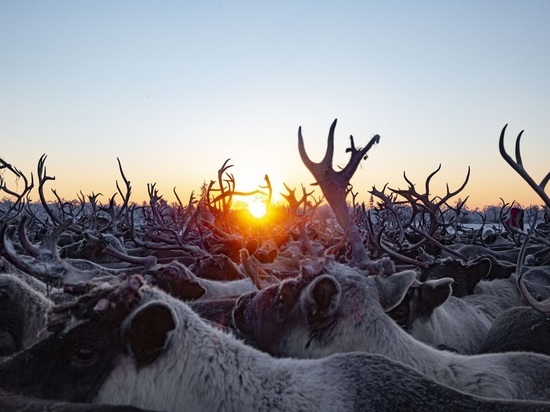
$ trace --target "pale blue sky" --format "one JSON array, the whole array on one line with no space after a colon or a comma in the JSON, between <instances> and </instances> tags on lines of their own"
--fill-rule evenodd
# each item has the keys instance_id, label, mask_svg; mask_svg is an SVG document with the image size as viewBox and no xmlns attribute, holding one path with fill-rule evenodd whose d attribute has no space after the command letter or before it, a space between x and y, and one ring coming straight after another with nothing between
<instances>
[{"instance_id":1,"label":"pale blue sky","mask_svg":"<svg viewBox=\"0 0 550 412\"><path fill-rule=\"evenodd\" d=\"M425 177L442 162L442 169L434 181L434 194L444 194L446 181L453 190L461 184L470 165L472 176L463 196L470 194L469 207L516 200L525 205L542 203L498 154L498 138L503 125L509 123L506 142L511 153L516 135L525 128L522 144L525 167L538 182L550 169L550 2L546 1L332 1L214 2L202 1L0 1L0 156L26 173L35 173L40 154L47 153L47 171L57 179L47 184L67 199L74 199L79 191L104 193L104 201L116 191L115 180L120 180L116 159L120 158L134 189L133 201L146 200L146 183L154 183L169 201L174 185L184 200L205 181L216 179L218 169L228 157L240 191L261 185L267 172L277 192L284 191L282 183L294 187L314 181L297 154L297 129L302 126L306 148L314 161L323 157L329 125L337 118L335 163L345 165L350 133L361 147L377 132L382 138L351 182L364 201L373 185L404 188L403 171L422 188Z\"/></svg>"}]
</instances>

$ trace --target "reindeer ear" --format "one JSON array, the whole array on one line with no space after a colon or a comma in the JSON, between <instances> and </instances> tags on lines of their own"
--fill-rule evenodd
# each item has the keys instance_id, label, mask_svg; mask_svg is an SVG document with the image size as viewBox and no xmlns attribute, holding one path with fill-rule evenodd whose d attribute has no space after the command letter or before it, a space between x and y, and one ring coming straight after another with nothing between
<instances>
[{"instance_id":1,"label":"reindeer ear","mask_svg":"<svg viewBox=\"0 0 550 412\"><path fill-rule=\"evenodd\" d=\"M414 282L416 279L416 272L412 270L406 270L406 271L395 273L388 276L373 276L373 278L377 287L379 295L379 300L382 307L386 312L398 305L404 298L409 288Z\"/></svg>"},{"instance_id":2,"label":"reindeer ear","mask_svg":"<svg viewBox=\"0 0 550 412\"><path fill-rule=\"evenodd\" d=\"M195 280L184 280L180 291L178 291L178 295L177 297L183 300L195 300L200 298L206 293L206 289L202 286L201 286L199 282Z\"/></svg>"},{"instance_id":3,"label":"reindeer ear","mask_svg":"<svg viewBox=\"0 0 550 412\"><path fill-rule=\"evenodd\" d=\"M418 306L419 314L428 315L432 313L434 309L443 304L449 297L452 293L452 284L455 279L447 277L439 279L427 281L420 285L420 289Z\"/></svg>"},{"instance_id":4,"label":"reindeer ear","mask_svg":"<svg viewBox=\"0 0 550 412\"><path fill-rule=\"evenodd\" d=\"M157 302L149 304L138 310L136 314L131 319L126 334L130 348L139 365L144 366L151 363L161 354L165 347L168 334L171 330L175 329L176 323L172 309L164 303Z\"/></svg>"},{"instance_id":5,"label":"reindeer ear","mask_svg":"<svg viewBox=\"0 0 550 412\"><path fill-rule=\"evenodd\" d=\"M331 316L336 312L340 301L341 287L337 280L333 276L327 275L321 275L312 280L311 282L304 291L304 298L302 302L302 307L309 321L317 320Z\"/></svg>"},{"instance_id":6,"label":"reindeer ear","mask_svg":"<svg viewBox=\"0 0 550 412\"><path fill-rule=\"evenodd\" d=\"M495 279L491 276L492 266L492 257L482 257L475 261L464 265L465 269L465 274L464 278L465 284L468 294L473 294L474 287L482 280L491 280Z\"/></svg>"}]
</instances>

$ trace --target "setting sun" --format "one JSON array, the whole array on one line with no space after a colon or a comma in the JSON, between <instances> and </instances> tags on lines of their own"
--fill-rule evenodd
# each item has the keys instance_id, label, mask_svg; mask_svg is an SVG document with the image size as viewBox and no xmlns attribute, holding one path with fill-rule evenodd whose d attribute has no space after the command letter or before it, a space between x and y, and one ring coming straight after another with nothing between
<instances>
[{"instance_id":1,"label":"setting sun","mask_svg":"<svg viewBox=\"0 0 550 412\"><path fill-rule=\"evenodd\" d=\"M255 217L256 218L262 218L266 213L266 205L264 201L257 199L252 199L248 202L247 203L247 207L251 215Z\"/></svg>"}]
</instances>

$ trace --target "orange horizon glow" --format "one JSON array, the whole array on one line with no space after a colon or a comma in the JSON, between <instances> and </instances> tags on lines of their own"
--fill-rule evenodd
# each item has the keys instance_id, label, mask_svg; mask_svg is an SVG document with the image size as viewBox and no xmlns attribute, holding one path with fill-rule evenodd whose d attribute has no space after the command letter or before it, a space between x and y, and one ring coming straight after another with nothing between
<instances>
[{"instance_id":1,"label":"orange horizon glow","mask_svg":"<svg viewBox=\"0 0 550 412\"><path fill-rule=\"evenodd\" d=\"M467 196L466 207L470 210L482 209L487 206L502 205L502 202L519 204L523 207L536 206L542 206L543 202L533 190L519 177L514 175L512 170L506 178L507 183L491 184L487 181L480 184L470 181L463 191L451 199L450 204L454 206L458 199L464 200ZM65 182L60 178L46 183L44 193L47 201L54 203L58 200L53 193L53 189L63 201L76 201L82 192L87 202L87 195L101 193L97 200L105 205L116 192L115 203L119 205L122 201L116 187L116 181L124 191L124 184L118 176L108 185L101 183L95 187L82 179L77 182ZM193 191L195 199L200 198L200 185L173 186L169 185L157 184L159 194L169 204L178 202L173 192L174 188L185 207ZM246 207L253 216L261 217L266 213L264 200L259 196L239 197L234 201L233 209ZM138 186L132 176L127 176L132 182L132 191L130 202L141 204L149 202L146 184ZM272 178L273 190L271 204L276 205L283 205L287 203L281 195L287 193L282 181ZM369 204L371 187L353 189L359 193L355 200L357 204ZM11 189L17 191L22 184L21 180L12 180L5 174L5 184ZM443 196L446 192L445 183L434 185L431 195ZM238 186L239 190L246 191L262 190L267 194L266 189L259 189L261 182L258 178L259 186ZM35 187L32 191L30 197L31 202L40 202L35 177ZM313 196L317 199L323 195L318 186L306 186L307 190L314 190ZM396 184L389 184L387 187L405 189L407 184L402 180ZM414 182L418 191L424 190L423 181ZM457 183L449 184L451 190L455 190L460 183L458 178ZM7 193L1 192L2 199L11 200ZM298 183L293 185L287 184L292 188L298 188L302 185ZM352 196L348 194L347 201L352 204ZM376 184L377 189L381 190L384 184ZM312 181L304 177L303 181ZM374 203L378 202L375 196Z\"/></svg>"},{"instance_id":2,"label":"orange horizon glow","mask_svg":"<svg viewBox=\"0 0 550 412\"><path fill-rule=\"evenodd\" d=\"M45 183L44 192L47 202L58 202L53 190L64 201L78 200L82 195L88 201L88 195L101 193L97 200L105 205L115 193L115 203L120 204L122 200L117 188L117 183L124 193L125 186L115 160L108 165L97 165L93 168L78 167L53 157L47 161L48 175L56 178ZM449 204L453 207L458 199L464 200L467 196L466 209L473 210L513 202L523 207L542 206L543 202L529 185L500 159L499 168L472 168L471 176L464 190L450 200ZM387 158L391 155L392 147L381 143L366 161L362 162L351 181L356 203L370 205L370 191L375 186L380 191L387 182L388 188L406 189L408 185L403 176L403 170L419 192L424 192L425 178L437 167L437 163L424 161L413 168L401 161L398 167L388 165ZM177 202L174 190L185 207L193 192L194 200L200 198L202 184L216 178L217 168L209 168L208 173L197 170L183 170L174 174L156 174L154 169L144 169L129 159L123 166L125 177L131 182L132 190L130 201L136 204L149 203L147 184L157 182L156 187L168 205ZM236 183L235 191L246 192L261 191L266 198L268 193L264 176L268 175L272 186L271 205L287 205L282 194L288 194L285 184L292 190L304 186L308 192L313 191L313 196L316 200L323 196L319 186L312 186L313 179L298 157L285 164L286 168L274 171L256 166L256 160L243 164L235 162L234 176ZM448 185L451 192L460 187L464 181L467 169L466 162L442 162L442 170L431 179L430 196L444 196ZM35 186L30 195L31 202L39 202L36 162L31 159L21 163L8 156L2 158L16 167L30 180L33 174ZM16 192L23 186L23 179L18 179L4 170L2 176L7 187ZM530 171L535 181L540 181L544 171L533 167ZM235 196L234 201L247 203L257 196ZM346 163L347 158L343 156L334 162L335 168ZM0 196L10 200L6 193L2 191ZM350 193L346 200L351 204L353 199ZM315 155L313 160L317 160L322 155ZM257 216L261 211L254 211Z\"/></svg>"}]
</instances>

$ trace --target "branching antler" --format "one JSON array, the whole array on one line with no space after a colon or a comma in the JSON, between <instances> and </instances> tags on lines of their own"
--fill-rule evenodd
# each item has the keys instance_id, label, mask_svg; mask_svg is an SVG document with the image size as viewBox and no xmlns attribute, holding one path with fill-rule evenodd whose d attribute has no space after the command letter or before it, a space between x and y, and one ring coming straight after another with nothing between
<instances>
[{"instance_id":1,"label":"branching antler","mask_svg":"<svg viewBox=\"0 0 550 412\"><path fill-rule=\"evenodd\" d=\"M271 205L272 199L272 186L268 175L266 174L265 173L264 179L266 183L266 186L260 186L261 189L266 189L268 190L268 194L266 202L266 206L268 209Z\"/></svg>"},{"instance_id":2,"label":"branching antler","mask_svg":"<svg viewBox=\"0 0 550 412\"><path fill-rule=\"evenodd\" d=\"M547 207L550 207L550 198L545 192L546 185L550 179L550 172L543 178L540 184L536 184L533 178L528 174L523 165L520 148L521 138L523 134L523 130L517 135L515 146L515 154L516 160L514 161L510 155L506 152L504 145L504 138L506 129L508 125L506 124L502 129L499 140L499 152L504 159L531 187L545 203ZM522 295L527 301L531 307L540 312L545 313L550 313L550 302L537 302L529 293L524 283L522 269L523 261L529 240L534 230L536 222L536 215L530 226L529 231L520 251L516 267L517 285Z\"/></svg>"},{"instance_id":3,"label":"branching antler","mask_svg":"<svg viewBox=\"0 0 550 412\"><path fill-rule=\"evenodd\" d=\"M364 148L357 149L354 143L353 136L350 136L351 147L346 150L352 154L347 165L341 171L335 171L332 166L334 150L334 132L337 122L336 118L330 128L325 156L321 162L317 163L313 162L308 156L306 152L300 126L298 133L298 147L301 159L316 180L316 184L320 186L325 197L332 208L335 216L347 235L351 247L352 261L355 265L370 261L365 248L359 231L357 227L353 222L346 201L346 191L351 178L355 172L361 160L366 158L366 154L374 144L379 142L381 136L375 135Z\"/></svg>"},{"instance_id":4,"label":"branching antler","mask_svg":"<svg viewBox=\"0 0 550 412\"><path fill-rule=\"evenodd\" d=\"M15 202L11 202L7 210L5 211L0 210L0 221L6 221L15 217L20 213L24 206L24 198L30 194L30 192L34 186L34 179L32 173L31 174L30 183L23 173L15 167L0 158L0 172L5 169L11 172L17 180L22 178L24 185L24 187L21 193L10 189L7 185L5 180L2 174L0 174L0 192L4 192L16 199Z\"/></svg>"},{"instance_id":5,"label":"branching antler","mask_svg":"<svg viewBox=\"0 0 550 412\"><path fill-rule=\"evenodd\" d=\"M45 163L47 156L45 153L40 158L38 162L37 171L39 185L38 186L39 197L46 212L52 221L56 225L62 225L62 220L53 213L46 200L44 192L44 187L45 183L49 180L55 180L55 176L48 176L46 170Z\"/></svg>"},{"instance_id":6,"label":"branching antler","mask_svg":"<svg viewBox=\"0 0 550 412\"><path fill-rule=\"evenodd\" d=\"M285 199L288 203L289 213L289 217L297 216L298 208L303 204L305 205L308 196L314 192L307 193L304 187L302 185L302 190L303 194L302 199L298 200L295 193L296 189L291 189L283 182L284 187L288 192L288 194L280 193Z\"/></svg>"},{"instance_id":7,"label":"branching antler","mask_svg":"<svg viewBox=\"0 0 550 412\"><path fill-rule=\"evenodd\" d=\"M126 190L124 194L120 187L118 181L116 181L116 185L117 189L123 200L123 204L121 206L118 210L116 217L119 219L124 215L128 221L128 214L129 202L131 194L131 183L126 177L124 173L120 159L117 157L118 164L120 173L124 182Z\"/></svg>"},{"instance_id":8,"label":"branching antler","mask_svg":"<svg viewBox=\"0 0 550 412\"><path fill-rule=\"evenodd\" d=\"M225 217L229 211L232 199L230 196L228 200L224 194L225 192L225 187L223 178L223 174L226 173L229 168L233 167L233 165L227 165L230 159L229 157L218 171L218 181L219 187L221 192L222 212ZM229 191L231 192L231 187L229 187Z\"/></svg>"},{"instance_id":9,"label":"branching antler","mask_svg":"<svg viewBox=\"0 0 550 412\"><path fill-rule=\"evenodd\" d=\"M431 179L441 170L441 163L437 169L426 177L425 193L419 193L414 186L416 185L409 180L404 172L404 178L410 187L405 190L389 188L395 193L405 198L411 205L413 212L409 225L410 226L414 225L414 220L417 215L428 212L430 224L427 233L430 237L435 234L438 227L447 225L444 221L437 219L443 216L442 207L447 204L448 200L462 191L465 187L469 180L470 174L470 167L468 167L466 178L460 187L456 190L451 192L447 183L446 188L446 194L442 197L437 197L430 198L430 187Z\"/></svg>"},{"instance_id":10,"label":"branching antler","mask_svg":"<svg viewBox=\"0 0 550 412\"><path fill-rule=\"evenodd\" d=\"M506 152L504 145L504 138L506 129L508 125L506 124L502 129L499 140L499 150L501 155L508 164L524 179L546 204L546 206L550 207L550 197L545 192L545 187L550 179L550 172L543 178L540 184L537 184L532 177L528 174L523 165L520 149L520 143L523 132L523 129L516 138L515 149L515 154L516 160L514 161L510 155Z\"/></svg>"},{"instance_id":11,"label":"branching antler","mask_svg":"<svg viewBox=\"0 0 550 412\"><path fill-rule=\"evenodd\" d=\"M398 231L399 238L397 240L399 244L403 243L405 231L404 230L403 223L400 216L395 207L395 196L389 196L385 194L386 184L380 192L374 185L370 193L374 196L379 197L382 201L381 206L388 211L389 211L394 218ZM389 222L389 216L385 219Z\"/></svg>"},{"instance_id":12,"label":"branching antler","mask_svg":"<svg viewBox=\"0 0 550 412\"><path fill-rule=\"evenodd\" d=\"M147 184L147 188L149 197L149 202L151 209L153 217L153 221L162 226L164 226L165 223L161 214L159 210L159 203L162 199L162 195L159 196L159 191L156 187L156 182L151 184Z\"/></svg>"},{"instance_id":13,"label":"branching antler","mask_svg":"<svg viewBox=\"0 0 550 412\"><path fill-rule=\"evenodd\" d=\"M86 282L101 274L99 270L83 271L71 266L65 261L60 259L56 244L61 233L68 228L71 223L69 219L63 222L59 225L49 234L44 237L39 248L32 245L28 239L26 239L25 228L26 219L24 216L19 223L19 235L22 239L21 244L27 251L32 258L21 256L17 253L10 237L13 228L9 228L7 224L3 224L0 228L0 254L9 262L22 271L48 284L71 283Z\"/></svg>"}]
</instances>

